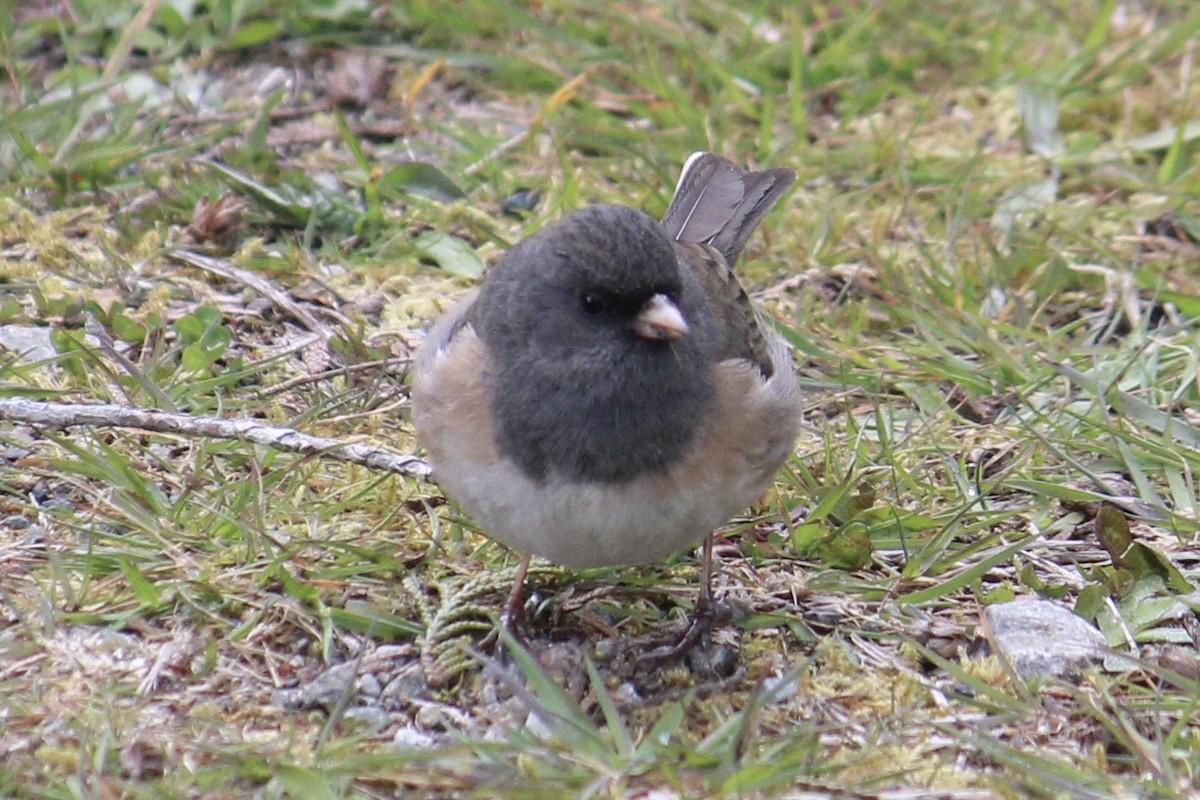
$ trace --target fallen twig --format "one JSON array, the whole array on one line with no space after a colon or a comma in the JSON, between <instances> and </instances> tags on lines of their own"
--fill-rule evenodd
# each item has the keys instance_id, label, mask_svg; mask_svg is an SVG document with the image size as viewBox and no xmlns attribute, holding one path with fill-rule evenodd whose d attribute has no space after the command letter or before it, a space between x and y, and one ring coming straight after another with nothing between
<instances>
[{"instance_id":1,"label":"fallen twig","mask_svg":"<svg viewBox=\"0 0 1200 800\"><path fill-rule=\"evenodd\" d=\"M431 472L429 465L417 456L396 453L372 446L305 434L290 428L262 424L255 420L202 417L110 404L65 404L30 400L23 398L0 398L0 419L61 428L74 426L124 428L197 437L244 441L298 454L326 457L400 475L426 480Z\"/></svg>"}]
</instances>

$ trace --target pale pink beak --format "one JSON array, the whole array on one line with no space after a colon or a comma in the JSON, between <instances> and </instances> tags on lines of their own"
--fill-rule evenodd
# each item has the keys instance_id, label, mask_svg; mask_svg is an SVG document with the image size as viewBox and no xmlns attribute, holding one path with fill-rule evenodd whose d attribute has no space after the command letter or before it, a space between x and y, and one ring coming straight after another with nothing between
<instances>
[{"instance_id":1,"label":"pale pink beak","mask_svg":"<svg viewBox=\"0 0 1200 800\"><path fill-rule=\"evenodd\" d=\"M677 305L664 294L655 294L645 303L636 316L633 326L634 330L639 336L656 341L674 341L689 335L690 329Z\"/></svg>"}]
</instances>

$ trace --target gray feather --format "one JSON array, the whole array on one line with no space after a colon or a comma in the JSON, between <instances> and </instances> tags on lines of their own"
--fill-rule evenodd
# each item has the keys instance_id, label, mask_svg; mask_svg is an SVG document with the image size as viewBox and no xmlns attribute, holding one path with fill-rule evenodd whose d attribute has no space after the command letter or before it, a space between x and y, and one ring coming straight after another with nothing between
<instances>
[{"instance_id":1,"label":"gray feather","mask_svg":"<svg viewBox=\"0 0 1200 800\"><path fill-rule=\"evenodd\" d=\"M747 171L730 161L714 153L695 153L685 164L672 202L663 219L663 224L670 236L679 241L709 244L718 250L732 266L746 242L766 214L795 180L795 171L786 168L757 172Z\"/></svg>"}]
</instances>

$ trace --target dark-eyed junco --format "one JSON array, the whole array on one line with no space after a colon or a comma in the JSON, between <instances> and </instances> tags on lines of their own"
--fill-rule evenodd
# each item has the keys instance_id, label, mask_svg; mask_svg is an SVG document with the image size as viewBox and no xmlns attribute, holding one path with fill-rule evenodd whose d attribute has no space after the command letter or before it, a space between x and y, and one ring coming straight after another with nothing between
<instances>
[{"instance_id":1,"label":"dark-eyed junco","mask_svg":"<svg viewBox=\"0 0 1200 800\"><path fill-rule=\"evenodd\" d=\"M529 553L572 568L651 562L705 540L705 573L697 615L709 610L710 533L763 494L792 447L799 430L798 387L785 345L759 318L731 269L749 236L796 177L789 168L749 173L721 156L698 152L687 161L663 222L629 206L601 205L580 209L520 242L489 271L482 286L436 323L417 355L412 391L413 419L440 487L466 509L490 537L527 554L507 610L519 600Z\"/></svg>"}]
</instances>

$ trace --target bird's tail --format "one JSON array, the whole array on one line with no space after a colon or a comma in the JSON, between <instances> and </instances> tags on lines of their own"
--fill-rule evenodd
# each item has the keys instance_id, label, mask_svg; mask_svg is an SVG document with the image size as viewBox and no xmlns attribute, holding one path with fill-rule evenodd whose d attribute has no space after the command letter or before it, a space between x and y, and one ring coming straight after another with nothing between
<instances>
[{"instance_id":1,"label":"bird's tail","mask_svg":"<svg viewBox=\"0 0 1200 800\"><path fill-rule=\"evenodd\" d=\"M696 152L685 163L672 201L663 219L663 223L669 235L676 240L708 244L720 251L730 266L735 262L747 240L767 213L797 177L792 169L781 168L758 172L747 171L727 159L712 153Z\"/></svg>"}]
</instances>

